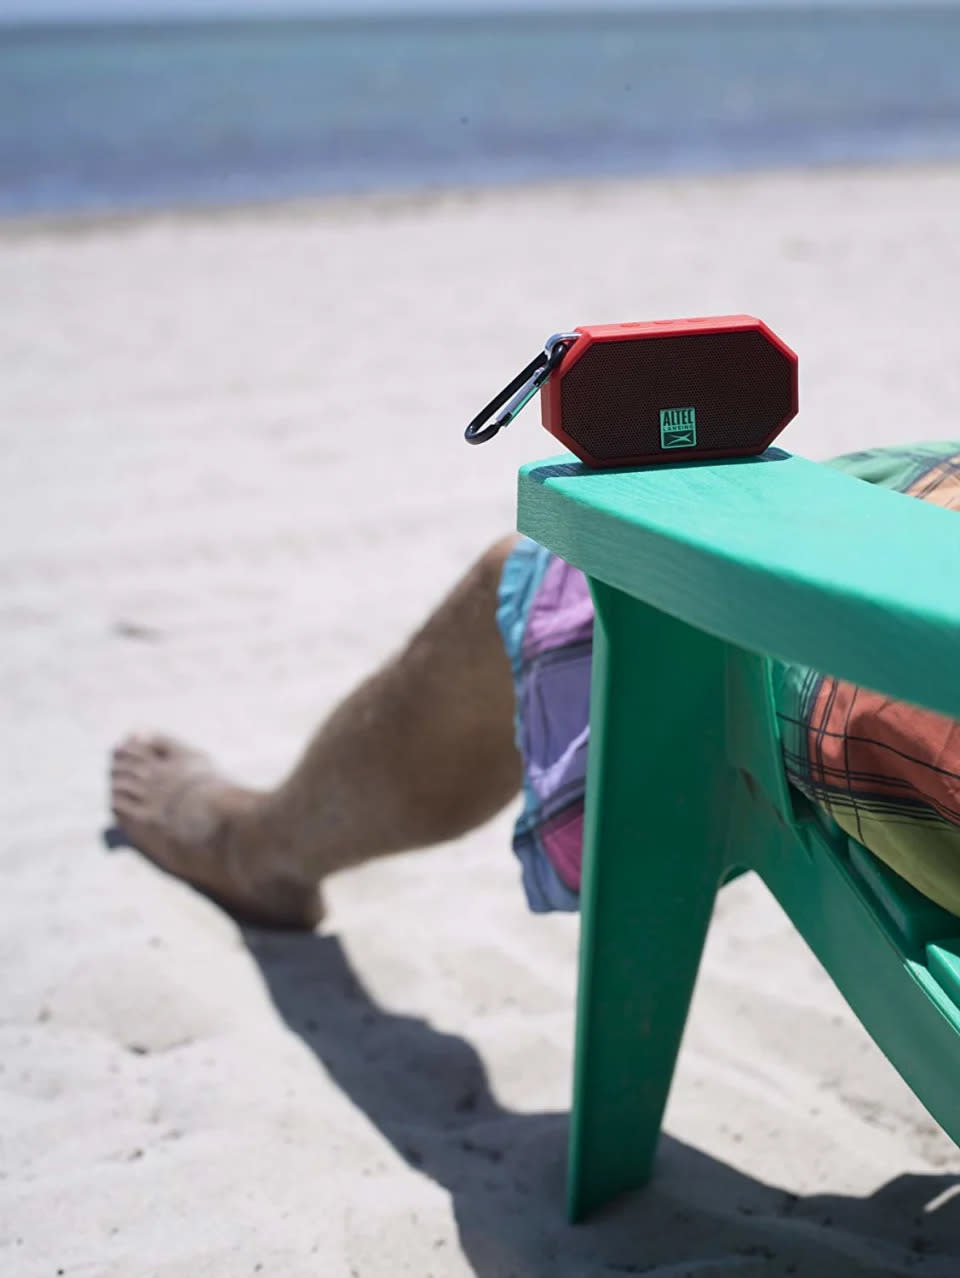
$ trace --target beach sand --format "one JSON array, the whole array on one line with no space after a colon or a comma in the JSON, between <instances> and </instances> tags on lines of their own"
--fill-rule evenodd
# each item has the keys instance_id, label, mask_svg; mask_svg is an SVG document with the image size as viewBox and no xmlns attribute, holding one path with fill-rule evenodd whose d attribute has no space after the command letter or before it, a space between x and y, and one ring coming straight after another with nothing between
<instances>
[{"instance_id":1,"label":"beach sand","mask_svg":"<svg viewBox=\"0 0 960 1278\"><path fill-rule=\"evenodd\" d=\"M960 1156L876 1050L758 882L744 879L723 892L694 1003L653 1183L575 1229L562 1217L577 919L528 915L509 846L511 811L457 844L372 865L328 884L328 920L315 936L288 936L241 929L215 906L130 853L102 851L107 750L129 728L158 726L208 747L241 780L264 785L280 777L320 715L400 641L477 551L512 524L516 465L557 451L532 408L496 443L470 450L460 440L465 421L557 330L577 324L747 310L764 318L801 354L801 413L782 442L813 458L871 443L957 435L960 168L933 168L546 187L48 226L10 225L0 232L0 421L3 433L0 698L4 707L0 935L0 1272L13 1278L266 1275L609 1278L619 1274L954 1278L960 1270Z\"/></svg>"}]
</instances>

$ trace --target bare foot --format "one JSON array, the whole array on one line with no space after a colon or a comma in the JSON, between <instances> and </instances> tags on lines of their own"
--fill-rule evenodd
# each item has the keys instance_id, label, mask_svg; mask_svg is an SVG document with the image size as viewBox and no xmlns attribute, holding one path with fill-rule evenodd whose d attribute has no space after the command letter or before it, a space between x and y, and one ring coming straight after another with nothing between
<instances>
[{"instance_id":1,"label":"bare foot","mask_svg":"<svg viewBox=\"0 0 960 1278\"><path fill-rule=\"evenodd\" d=\"M269 926L312 929L323 915L318 885L285 866L279 848L272 846L269 825L263 818L263 796L228 783L214 768L208 756L167 737L129 737L113 751L111 774L111 807L116 820L134 847L162 868L202 890L241 918Z\"/></svg>"}]
</instances>

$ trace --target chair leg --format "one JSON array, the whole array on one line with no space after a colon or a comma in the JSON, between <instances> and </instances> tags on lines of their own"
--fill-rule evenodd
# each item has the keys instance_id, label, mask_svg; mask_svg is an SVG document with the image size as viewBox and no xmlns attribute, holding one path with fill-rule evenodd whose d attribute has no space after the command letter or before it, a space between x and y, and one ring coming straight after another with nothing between
<instances>
[{"instance_id":1,"label":"chair leg","mask_svg":"<svg viewBox=\"0 0 960 1278\"><path fill-rule=\"evenodd\" d=\"M568 1178L568 1214L573 1221L648 1177L712 908L723 870L730 773L724 754L724 644L600 583L592 582L597 618L594 646L575 1067Z\"/></svg>"}]
</instances>

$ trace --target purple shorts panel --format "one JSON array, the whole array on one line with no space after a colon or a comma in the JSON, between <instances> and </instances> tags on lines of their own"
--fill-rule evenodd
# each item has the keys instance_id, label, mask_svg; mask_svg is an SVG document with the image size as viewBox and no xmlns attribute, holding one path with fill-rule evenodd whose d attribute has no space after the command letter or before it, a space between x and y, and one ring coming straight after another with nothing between
<instances>
[{"instance_id":1,"label":"purple shorts panel","mask_svg":"<svg viewBox=\"0 0 960 1278\"><path fill-rule=\"evenodd\" d=\"M513 847L521 863L528 903L535 912L578 909L579 899L594 614L589 590L583 574L524 537L507 560L501 582L498 619L513 672L516 697L516 739L524 762L524 806L515 827Z\"/></svg>"}]
</instances>

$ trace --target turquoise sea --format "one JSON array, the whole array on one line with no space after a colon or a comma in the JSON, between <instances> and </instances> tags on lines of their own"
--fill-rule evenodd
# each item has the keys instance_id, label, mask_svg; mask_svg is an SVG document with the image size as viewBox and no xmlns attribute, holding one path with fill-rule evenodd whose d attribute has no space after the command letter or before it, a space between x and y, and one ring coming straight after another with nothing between
<instances>
[{"instance_id":1,"label":"turquoise sea","mask_svg":"<svg viewBox=\"0 0 960 1278\"><path fill-rule=\"evenodd\" d=\"M913 4L902 9L605 13L442 19L164 23L128 25L0 27L0 215L141 208L273 199L279 197L515 182L541 178L739 170L786 166L935 159L960 156L960 8L934 9Z\"/></svg>"}]
</instances>

